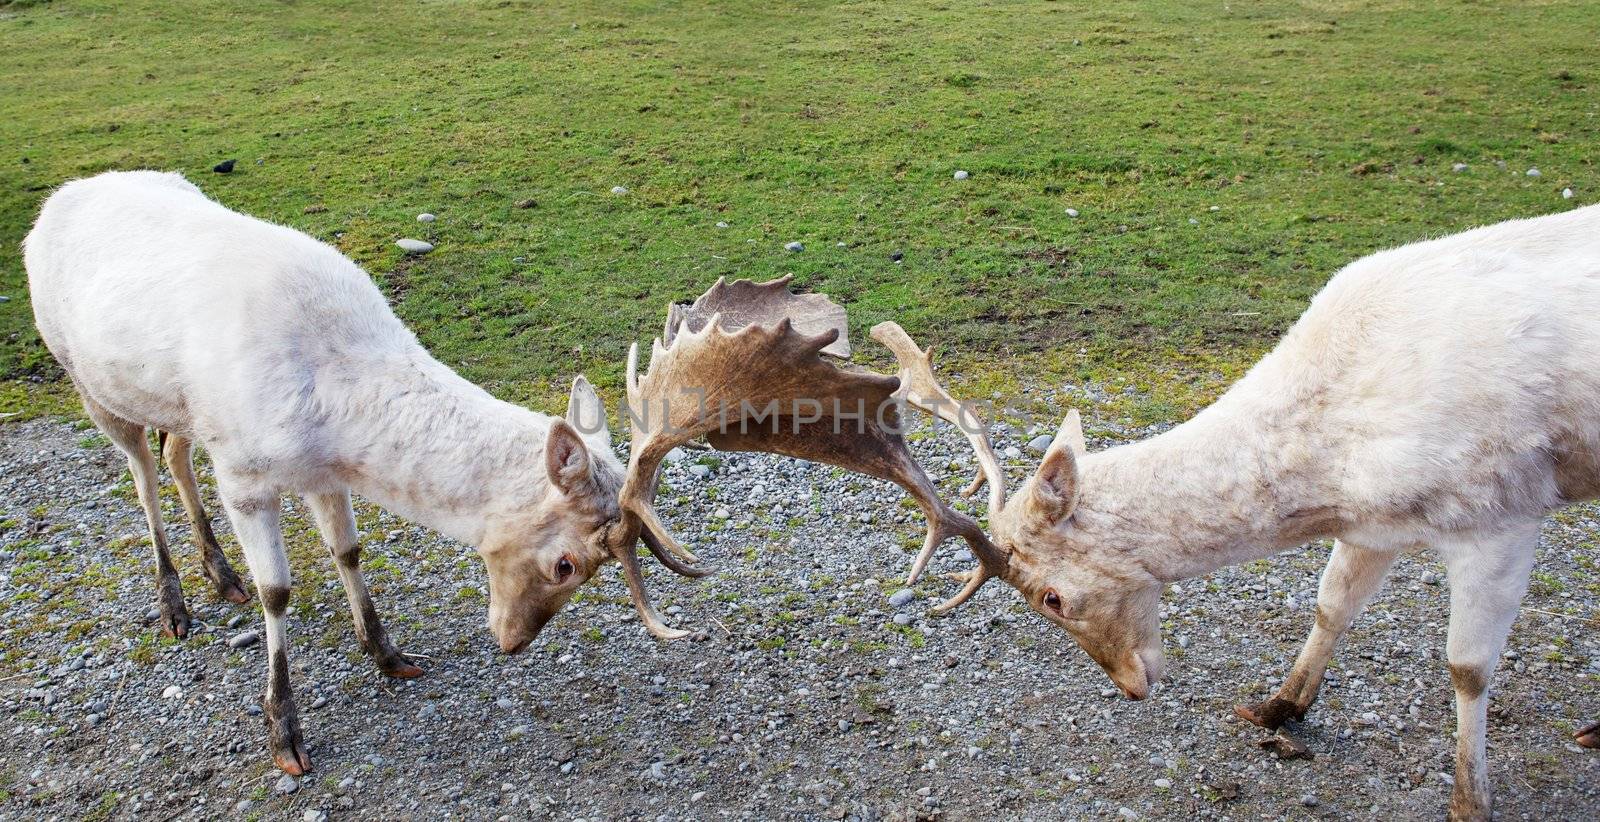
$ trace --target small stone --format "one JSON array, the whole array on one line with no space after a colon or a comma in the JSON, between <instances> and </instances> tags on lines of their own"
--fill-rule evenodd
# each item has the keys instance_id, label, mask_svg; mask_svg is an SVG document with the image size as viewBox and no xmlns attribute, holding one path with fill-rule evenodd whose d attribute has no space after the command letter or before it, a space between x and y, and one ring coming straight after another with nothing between
<instances>
[{"instance_id":1,"label":"small stone","mask_svg":"<svg viewBox=\"0 0 1600 822\"><path fill-rule=\"evenodd\" d=\"M691 803L698 803L706 797L707 793L706 791L697 791L691 795L690 800Z\"/></svg>"},{"instance_id":2,"label":"small stone","mask_svg":"<svg viewBox=\"0 0 1600 822\"><path fill-rule=\"evenodd\" d=\"M507 738L512 741L516 741L525 737L531 732L531 727L524 725L519 725L511 729L507 734Z\"/></svg>"},{"instance_id":3,"label":"small stone","mask_svg":"<svg viewBox=\"0 0 1600 822\"><path fill-rule=\"evenodd\" d=\"M720 507L712 514L715 519L726 520L731 517L731 511L726 507Z\"/></svg>"},{"instance_id":4,"label":"small stone","mask_svg":"<svg viewBox=\"0 0 1600 822\"><path fill-rule=\"evenodd\" d=\"M575 761L568 761L560 764L560 771L564 774L571 774L576 767Z\"/></svg>"},{"instance_id":5,"label":"small stone","mask_svg":"<svg viewBox=\"0 0 1600 822\"><path fill-rule=\"evenodd\" d=\"M964 180L969 178L969 172L962 170L956 170L953 175L954 180Z\"/></svg>"},{"instance_id":6,"label":"small stone","mask_svg":"<svg viewBox=\"0 0 1600 822\"><path fill-rule=\"evenodd\" d=\"M145 614L145 620L148 622L152 622L160 618L161 613L158 607L151 607Z\"/></svg>"},{"instance_id":7,"label":"small stone","mask_svg":"<svg viewBox=\"0 0 1600 822\"><path fill-rule=\"evenodd\" d=\"M893 621L895 625L902 626L906 626L910 624L912 620L912 615L905 613L895 614Z\"/></svg>"},{"instance_id":8,"label":"small stone","mask_svg":"<svg viewBox=\"0 0 1600 822\"><path fill-rule=\"evenodd\" d=\"M310 707L313 710L325 707L328 701L326 697L321 695L319 695L311 702Z\"/></svg>"},{"instance_id":9,"label":"small stone","mask_svg":"<svg viewBox=\"0 0 1600 822\"><path fill-rule=\"evenodd\" d=\"M338 791L343 792L348 791L354 787L356 779L352 776L347 776L338 783L337 788Z\"/></svg>"},{"instance_id":10,"label":"small stone","mask_svg":"<svg viewBox=\"0 0 1600 822\"><path fill-rule=\"evenodd\" d=\"M1172 787L1172 783L1170 779L1164 778L1159 778L1154 780L1153 784L1157 789L1168 790Z\"/></svg>"},{"instance_id":11,"label":"small stone","mask_svg":"<svg viewBox=\"0 0 1600 822\"><path fill-rule=\"evenodd\" d=\"M434 214L425 212L417 215L416 220L421 223L431 223L436 220L436 216Z\"/></svg>"},{"instance_id":12,"label":"small stone","mask_svg":"<svg viewBox=\"0 0 1600 822\"><path fill-rule=\"evenodd\" d=\"M1220 206L1214 205L1209 207L1208 211L1212 212L1216 212L1220 211Z\"/></svg>"},{"instance_id":13,"label":"small stone","mask_svg":"<svg viewBox=\"0 0 1600 822\"><path fill-rule=\"evenodd\" d=\"M1132 809L1126 806L1121 806L1118 811L1119 816L1131 820L1135 820L1139 818L1138 813Z\"/></svg>"},{"instance_id":14,"label":"small stone","mask_svg":"<svg viewBox=\"0 0 1600 822\"><path fill-rule=\"evenodd\" d=\"M403 238L396 241L395 245L407 253L415 255L425 254L434 250L434 245L425 241L409 238Z\"/></svg>"},{"instance_id":15,"label":"small stone","mask_svg":"<svg viewBox=\"0 0 1600 822\"><path fill-rule=\"evenodd\" d=\"M300 784L296 778L287 774L283 774L277 781L274 786L274 791L281 795L288 795L293 794L299 790Z\"/></svg>"},{"instance_id":16,"label":"small stone","mask_svg":"<svg viewBox=\"0 0 1600 822\"><path fill-rule=\"evenodd\" d=\"M237 161L236 159L230 159L214 165L212 170L216 173L223 174L231 173L234 169Z\"/></svg>"},{"instance_id":17,"label":"small stone","mask_svg":"<svg viewBox=\"0 0 1600 822\"><path fill-rule=\"evenodd\" d=\"M1046 452L1054 439L1049 434L1042 434L1035 437L1028 442L1027 447L1033 452L1042 454Z\"/></svg>"},{"instance_id":18,"label":"small stone","mask_svg":"<svg viewBox=\"0 0 1600 822\"><path fill-rule=\"evenodd\" d=\"M183 693L182 688L175 684L169 686L163 691L161 695L163 699L177 699L182 697Z\"/></svg>"},{"instance_id":19,"label":"small stone","mask_svg":"<svg viewBox=\"0 0 1600 822\"><path fill-rule=\"evenodd\" d=\"M323 213L328 210L326 206L321 204L312 204L304 207L302 213L307 215L314 214Z\"/></svg>"},{"instance_id":20,"label":"small stone","mask_svg":"<svg viewBox=\"0 0 1600 822\"><path fill-rule=\"evenodd\" d=\"M229 647L235 649L241 649L252 645L259 641L260 636L258 632L254 631L246 631L233 636L228 641Z\"/></svg>"},{"instance_id":21,"label":"small stone","mask_svg":"<svg viewBox=\"0 0 1600 822\"><path fill-rule=\"evenodd\" d=\"M1016 459L1022 456L1021 450L1015 446L1007 446L1004 450L1004 455L1010 459Z\"/></svg>"},{"instance_id":22,"label":"small stone","mask_svg":"<svg viewBox=\"0 0 1600 822\"><path fill-rule=\"evenodd\" d=\"M890 256L890 260L897 263L902 261L904 257L904 253L900 251L893 251Z\"/></svg>"},{"instance_id":23,"label":"small stone","mask_svg":"<svg viewBox=\"0 0 1600 822\"><path fill-rule=\"evenodd\" d=\"M1572 188L1564 188L1561 193L1562 199L1571 199L1574 195Z\"/></svg>"},{"instance_id":24,"label":"small stone","mask_svg":"<svg viewBox=\"0 0 1600 822\"><path fill-rule=\"evenodd\" d=\"M784 246L786 250L797 253L804 250L804 244L798 241L793 241L788 243Z\"/></svg>"},{"instance_id":25,"label":"small stone","mask_svg":"<svg viewBox=\"0 0 1600 822\"><path fill-rule=\"evenodd\" d=\"M519 200L515 203L515 207L519 209L530 209L537 206L537 201L531 198L528 198Z\"/></svg>"},{"instance_id":26,"label":"small stone","mask_svg":"<svg viewBox=\"0 0 1600 822\"><path fill-rule=\"evenodd\" d=\"M1525 173L1526 176L1532 178L1537 178L1543 176L1539 169L1535 167L1536 168L1529 168Z\"/></svg>"},{"instance_id":27,"label":"small stone","mask_svg":"<svg viewBox=\"0 0 1600 822\"><path fill-rule=\"evenodd\" d=\"M890 605L897 608L902 607L912 602L916 597L916 593L912 589L906 588L902 588L891 595L888 599Z\"/></svg>"},{"instance_id":28,"label":"small stone","mask_svg":"<svg viewBox=\"0 0 1600 822\"><path fill-rule=\"evenodd\" d=\"M658 761L651 764L649 771L651 777L662 782L667 778L666 769L666 763Z\"/></svg>"},{"instance_id":29,"label":"small stone","mask_svg":"<svg viewBox=\"0 0 1600 822\"><path fill-rule=\"evenodd\" d=\"M229 629L233 629L244 623L247 618L244 614L235 614L227 621L226 626Z\"/></svg>"},{"instance_id":30,"label":"small stone","mask_svg":"<svg viewBox=\"0 0 1600 822\"><path fill-rule=\"evenodd\" d=\"M1080 213L1077 209L1073 208L1066 208L1065 213L1070 217L1074 218L1078 217Z\"/></svg>"},{"instance_id":31,"label":"small stone","mask_svg":"<svg viewBox=\"0 0 1600 822\"><path fill-rule=\"evenodd\" d=\"M326 822L328 816L326 812L316 809L307 809L302 815L303 822Z\"/></svg>"},{"instance_id":32,"label":"small stone","mask_svg":"<svg viewBox=\"0 0 1600 822\"><path fill-rule=\"evenodd\" d=\"M690 465L688 470L691 475L697 478L703 479L710 476L712 472L709 466L701 464Z\"/></svg>"},{"instance_id":33,"label":"small stone","mask_svg":"<svg viewBox=\"0 0 1600 822\"><path fill-rule=\"evenodd\" d=\"M86 722L91 726L98 726L103 720L100 714L96 713L91 713L86 716Z\"/></svg>"},{"instance_id":34,"label":"small stone","mask_svg":"<svg viewBox=\"0 0 1600 822\"><path fill-rule=\"evenodd\" d=\"M1310 808L1317 807L1320 803L1319 799L1314 794L1306 794L1300 798L1300 803L1302 806Z\"/></svg>"},{"instance_id":35,"label":"small stone","mask_svg":"<svg viewBox=\"0 0 1600 822\"><path fill-rule=\"evenodd\" d=\"M718 221L715 226L720 229L725 229L731 226L727 221Z\"/></svg>"},{"instance_id":36,"label":"small stone","mask_svg":"<svg viewBox=\"0 0 1600 822\"><path fill-rule=\"evenodd\" d=\"M1198 224L1198 219L1192 217L1188 219L1189 224L1194 225Z\"/></svg>"},{"instance_id":37,"label":"small stone","mask_svg":"<svg viewBox=\"0 0 1600 822\"><path fill-rule=\"evenodd\" d=\"M1370 726L1376 725L1381 721L1379 715L1375 712L1369 711L1363 713L1357 717L1355 721L1359 724Z\"/></svg>"},{"instance_id":38,"label":"small stone","mask_svg":"<svg viewBox=\"0 0 1600 822\"><path fill-rule=\"evenodd\" d=\"M1458 162L1452 165L1452 170L1458 173L1466 171L1469 167L1469 164Z\"/></svg>"},{"instance_id":39,"label":"small stone","mask_svg":"<svg viewBox=\"0 0 1600 822\"><path fill-rule=\"evenodd\" d=\"M496 706L504 710L514 710L518 707L514 701L507 697L501 697L495 701Z\"/></svg>"},{"instance_id":40,"label":"small stone","mask_svg":"<svg viewBox=\"0 0 1600 822\"><path fill-rule=\"evenodd\" d=\"M611 194L620 196L628 194L630 192L626 187L619 185L611 187Z\"/></svg>"},{"instance_id":41,"label":"small stone","mask_svg":"<svg viewBox=\"0 0 1600 822\"><path fill-rule=\"evenodd\" d=\"M688 453L681 448L675 447L668 452L664 459L668 463L677 463L683 461L688 457Z\"/></svg>"},{"instance_id":42,"label":"small stone","mask_svg":"<svg viewBox=\"0 0 1600 822\"><path fill-rule=\"evenodd\" d=\"M254 805L253 801L249 799L242 799L234 805L235 811L241 814L247 813Z\"/></svg>"}]
</instances>

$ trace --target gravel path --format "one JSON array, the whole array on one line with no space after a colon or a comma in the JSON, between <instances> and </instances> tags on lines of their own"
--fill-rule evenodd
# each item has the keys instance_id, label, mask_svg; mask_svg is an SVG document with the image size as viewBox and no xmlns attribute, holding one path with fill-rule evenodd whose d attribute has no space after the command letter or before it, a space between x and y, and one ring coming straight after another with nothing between
<instances>
[{"instance_id":1,"label":"gravel path","mask_svg":"<svg viewBox=\"0 0 1600 822\"><path fill-rule=\"evenodd\" d=\"M212 602L171 487L166 516L199 635L181 644L157 639L151 622L153 565L122 458L90 429L38 420L0 426L0 818L423 818L686 819L1443 818L1451 771L1452 701L1441 655L1447 614L1441 566L1425 558L1401 559L1386 590L1358 621L1319 704L1296 732L1316 758L1283 762L1255 745L1264 733L1231 717L1234 703L1259 698L1284 674L1310 623L1325 544L1173 586L1163 602L1170 675L1150 701L1128 704L1070 639L1029 612L1012 589L996 583L951 618L929 618L925 610L955 584L932 576L903 608L889 604L921 535L921 519L896 487L781 458L695 454L668 467L662 504L682 537L721 573L696 583L653 569L652 588L674 624L704 629L694 640L660 645L640 628L615 569L606 569L521 657L499 655L485 627L485 573L472 551L365 505L358 509L374 596L401 648L426 656L427 676L407 683L380 679L356 645L335 571L295 501L286 520L296 582L291 608L292 674L316 771L299 783L270 767L257 703L265 678L262 643L231 647L228 641L261 625L258 607ZM1535 581L1495 684L1489 762L1502 819L1593 818L1600 807L1600 754L1569 744L1574 724L1600 717L1600 631L1596 631L1600 514L1585 505L1548 523ZM969 477L965 447L947 431L916 443L947 488ZM953 540L935 562L936 571L963 569L965 550ZM1025 431L995 444L1026 449ZM244 567L220 517L226 550Z\"/></svg>"}]
</instances>

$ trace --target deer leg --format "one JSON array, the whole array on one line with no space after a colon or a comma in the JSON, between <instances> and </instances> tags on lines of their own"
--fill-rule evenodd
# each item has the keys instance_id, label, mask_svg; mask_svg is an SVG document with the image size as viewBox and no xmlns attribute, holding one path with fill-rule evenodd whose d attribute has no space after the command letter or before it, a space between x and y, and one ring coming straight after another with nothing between
<instances>
[{"instance_id":1,"label":"deer leg","mask_svg":"<svg viewBox=\"0 0 1600 822\"><path fill-rule=\"evenodd\" d=\"M1290 719L1302 719L1317 696L1324 678L1326 667L1339 641L1359 612L1378 589L1397 556L1396 552L1383 552L1366 549L1336 540L1331 558L1322 575L1319 591L1315 624L1292 668L1276 695L1255 706L1236 706L1235 711L1238 716L1262 727L1276 729Z\"/></svg>"},{"instance_id":2,"label":"deer leg","mask_svg":"<svg viewBox=\"0 0 1600 822\"><path fill-rule=\"evenodd\" d=\"M287 656L286 612L290 596L290 574L280 526L280 499L275 492L233 489L224 472L218 470L223 502L256 584L264 616L269 668L263 706L269 733L269 748L275 764L286 773L299 777L312 767L304 744L290 683Z\"/></svg>"},{"instance_id":3,"label":"deer leg","mask_svg":"<svg viewBox=\"0 0 1600 822\"><path fill-rule=\"evenodd\" d=\"M328 494L307 495L306 500L324 540L335 560L349 603L357 637L363 648L385 675L398 678L413 678L423 674L423 669L411 663L392 643L379 618L359 567L361 547L359 543L354 515L347 491Z\"/></svg>"},{"instance_id":4,"label":"deer leg","mask_svg":"<svg viewBox=\"0 0 1600 822\"><path fill-rule=\"evenodd\" d=\"M201 550L203 571L219 597L235 603L247 603L249 596L241 581L227 560L216 539L195 478L192 461L194 446L192 441L174 434L168 434L163 451L164 459L177 486L180 498L190 521L194 537Z\"/></svg>"},{"instance_id":5,"label":"deer leg","mask_svg":"<svg viewBox=\"0 0 1600 822\"><path fill-rule=\"evenodd\" d=\"M157 573L156 596L163 634L181 639L189 633L191 622L184 600L179 577L171 558L160 511L158 467L147 440L145 428L116 416L85 395L84 404L91 419L128 458L130 471L144 512L154 548Z\"/></svg>"},{"instance_id":6,"label":"deer leg","mask_svg":"<svg viewBox=\"0 0 1600 822\"><path fill-rule=\"evenodd\" d=\"M1451 594L1451 610L1446 651L1457 708L1457 742L1454 786L1450 806L1451 820L1490 820L1492 805L1486 762L1486 724L1489 686L1522 597L1527 590L1538 534L1537 521L1522 529L1440 547L1446 563Z\"/></svg>"}]
</instances>

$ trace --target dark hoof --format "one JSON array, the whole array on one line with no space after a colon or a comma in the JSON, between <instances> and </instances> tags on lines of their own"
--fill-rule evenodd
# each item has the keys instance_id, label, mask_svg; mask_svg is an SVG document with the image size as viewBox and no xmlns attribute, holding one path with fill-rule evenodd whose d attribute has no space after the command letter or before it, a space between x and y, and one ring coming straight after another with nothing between
<instances>
[{"instance_id":1,"label":"dark hoof","mask_svg":"<svg viewBox=\"0 0 1600 822\"><path fill-rule=\"evenodd\" d=\"M273 760L279 769L292 776L300 777L312 769L312 765L303 743L296 742L284 750L273 751Z\"/></svg>"},{"instance_id":2,"label":"dark hoof","mask_svg":"<svg viewBox=\"0 0 1600 822\"><path fill-rule=\"evenodd\" d=\"M1303 719L1304 711L1292 702L1275 697L1252 707L1241 705L1235 706L1234 711L1237 716L1258 726L1272 730L1278 729L1290 719Z\"/></svg>"},{"instance_id":3,"label":"dark hoof","mask_svg":"<svg viewBox=\"0 0 1600 822\"><path fill-rule=\"evenodd\" d=\"M1594 749L1600 749L1600 722L1595 722L1585 727L1574 734L1574 738L1577 744L1583 747Z\"/></svg>"},{"instance_id":4,"label":"dark hoof","mask_svg":"<svg viewBox=\"0 0 1600 822\"><path fill-rule=\"evenodd\" d=\"M177 639L184 639L189 635L191 627L191 620L185 609L179 609L175 614L163 608L160 620L162 632L165 636Z\"/></svg>"},{"instance_id":5,"label":"dark hoof","mask_svg":"<svg viewBox=\"0 0 1600 822\"><path fill-rule=\"evenodd\" d=\"M419 677L425 673L424 669L403 659L396 659L380 663L380 670L386 676L399 679L411 679Z\"/></svg>"},{"instance_id":6,"label":"dark hoof","mask_svg":"<svg viewBox=\"0 0 1600 822\"><path fill-rule=\"evenodd\" d=\"M244 604L250 601L251 596L236 577L230 584L217 586L217 592L220 598L236 604Z\"/></svg>"}]
</instances>

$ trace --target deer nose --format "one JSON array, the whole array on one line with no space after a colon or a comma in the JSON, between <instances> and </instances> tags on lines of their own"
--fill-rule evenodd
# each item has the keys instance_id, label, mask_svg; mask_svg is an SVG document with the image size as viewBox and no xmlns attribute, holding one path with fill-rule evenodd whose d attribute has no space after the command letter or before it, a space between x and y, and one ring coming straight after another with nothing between
<instances>
[{"instance_id":1,"label":"deer nose","mask_svg":"<svg viewBox=\"0 0 1600 822\"><path fill-rule=\"evenodd\" d=\"M514 640L503 638L498 643L502 651L508 655L516 655L526 648L531 641L531 639Z\"/></svg>"}]
</instances>

